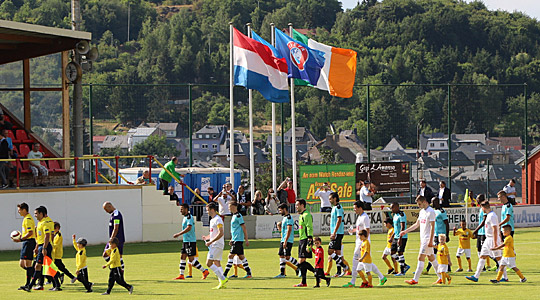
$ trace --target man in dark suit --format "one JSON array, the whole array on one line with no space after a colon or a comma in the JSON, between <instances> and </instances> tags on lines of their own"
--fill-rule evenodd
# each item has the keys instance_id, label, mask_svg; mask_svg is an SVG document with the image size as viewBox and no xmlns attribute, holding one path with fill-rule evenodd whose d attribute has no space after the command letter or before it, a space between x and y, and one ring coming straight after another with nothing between
<instances>
[{"instance_id":1,"label":"man in dark suit","mask_svg":"<svg viewBox=\"0 0 540 300\"><path fill-rule=\"evenodd\" d=\"M440 188L438 194L435 196L439 199L439 203L441 204L441 207L450 207L451 194L450 189L447 188L446 185L445 181L441 181L440 184Z\"/></svg>"},{"instance_id":2,"label":"man in dark suit","mask_svg":"<svg viewBox=\"0 0 540 300\"><path fill-rule=\"evenodd\" d=\"M428 202L431 202L431 199L434 197L433 192L430 187L427 186L426 181L427 180L423 179L421 180L420 181L420 187L417 193L417 196L424 196L427 200L428 198Z\"/></svg>"}]
</instances>

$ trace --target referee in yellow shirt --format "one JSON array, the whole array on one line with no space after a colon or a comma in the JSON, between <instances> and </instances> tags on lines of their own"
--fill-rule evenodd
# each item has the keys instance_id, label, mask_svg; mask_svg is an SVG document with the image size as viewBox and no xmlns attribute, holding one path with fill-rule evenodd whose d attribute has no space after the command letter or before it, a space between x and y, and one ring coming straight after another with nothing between
<instances>
[{"instance_id":1,"label":"referee in yellow shirt","mask_svg":"<svg viewBox=\"0 0 540 300\"><path fill-rule=\"evenodd\" d=\"M29 213L29 208L27 203L22 203L17 205L19 215L24 218L22 224L22 230L21 234L19 238L12 241L17 242L22 242L22 246L20 254L20 267L26 270L26 282L24 286L19 287L19 290L23 290L25 286L28 286L35 271L33 265L32 267L33 252L36 246L35 233L35 223L32 217Z\"/></svg>"}]
</instances>

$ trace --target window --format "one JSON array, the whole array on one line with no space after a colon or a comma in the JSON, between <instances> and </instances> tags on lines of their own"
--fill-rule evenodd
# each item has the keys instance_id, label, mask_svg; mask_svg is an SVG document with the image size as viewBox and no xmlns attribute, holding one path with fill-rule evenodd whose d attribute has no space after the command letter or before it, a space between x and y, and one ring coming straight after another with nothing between
<instances>
[{"instance_id":1,"label":"window","mask_svg":"<svg viewBox=\"0 0 540 300\"><path fill-rule=\"evenodd\" d=\"M444 143L440 143L440 147L443 147L444 145Z\"/></svg>"},{"instance_id":2,"label":"window","mask_svg":"<svg viewBox=\"0 0 540 300\"><path fill-rule=\"evenodd\" d=\"M198 136L199 139L202 139L203 137L202 133L201 135L200 133Z\"/></svg>"},{"instance_id":3,"label":"window","mask_svg":"<svg viewBox=\"0 0 540 300\"><path fill-rule=\"evenodd\" d=\"M430 147L434 147L436 145L434 143L430 143Z\"/></svg>"},{"instance_id":4,"label":"window","mask_svg":"<svg viewBox=\"0 0 540 300\"><path fill-rule=\"evenodd\" d=\"M199 149L200 147L200 145L198 144L193 144L194 149Z\"/></svg>"},{"instance_id":5,"label":"window","mask_svg":"<svg viewBox=\"0 0 540 300\"><path fill-rule=\"evenodd\" d=\"M211 137L210 136L209 134L206 134L206 137L207 139Z\"/></svg>"},{"instance_id":6,"label":"window","mask_svg":"<svg viewBox=\"0 0 540 300\"><path fill-rule=\"evenodd\" d=\"M213 149L217 149L218 144L217 146L217 144L213 144L212 147Z\"/></svg>"},{"instance_id":7,"label":"window","mask_svg":"<svg viewBox=\"0 0 540 300\"><path fill-rule=\"evenodd\" d=\"M208 144L202 144L201 147L202 145L202 149L208 149Z\"/></svg>"}]
</instances>

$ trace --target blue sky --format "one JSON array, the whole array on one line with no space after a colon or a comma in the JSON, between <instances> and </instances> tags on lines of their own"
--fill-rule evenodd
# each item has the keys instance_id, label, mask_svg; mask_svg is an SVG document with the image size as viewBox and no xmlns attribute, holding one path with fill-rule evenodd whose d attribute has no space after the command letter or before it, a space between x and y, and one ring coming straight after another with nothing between
<instances>
[{"instance_id":1,"label":"blue sky","mask_svg":"<svg viewBox=\"0 0 540 300\"><path fill-rule=\"evenodd\" d=\"M540 21L540 0L483 0L488 9L493 10L505 10L511 12L516 11L520 11ZM354 8L357 4L359 0L341 0L344 9L349 9ZM471 2L471 0L466 0L467 2Z\"/></svg>"}]
</instances>

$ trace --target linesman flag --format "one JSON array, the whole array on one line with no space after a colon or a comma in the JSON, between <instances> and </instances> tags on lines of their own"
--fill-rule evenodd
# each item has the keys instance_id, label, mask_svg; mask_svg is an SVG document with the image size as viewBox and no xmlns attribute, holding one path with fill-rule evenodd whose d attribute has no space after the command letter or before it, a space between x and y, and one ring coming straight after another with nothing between
<instances>
[{"instance_id":1,"label":"linesman flag","mask_svg":"<svg viewBox=\"0 0 540 300\"><path fill-rule=\"evenodd\" d=\"M235 28L233 28L234 32L233 38L234 80L234 84L259 91L263 97L272 102L280 103L289 102L287 74L287 61L283 58L277 58L268 46L244 35Z\"/></svg>"},{"instance_id":2,"label":"linesman flag","mask_svg":"<svg viewBox=\"0 0 540 300\"><path fill-rule=\"evenodd\" d=\"M357 53L353 50L334 47L323 44L313 40L293 29L293 38L307 45L312 49L318 50L324 52L325 61L317 84L313 86L319 89L328 91L330 95L343 98L348 98L352 97L356 71L357 57ZM295 81L295 84L300 85L307 85L307 82Z\"/></svg>"},{"instance_id":3,"label":"linesman flag","mask_svg":"<svg viewBox=\"0 0 540 300\"><path fill-rule=\"evenodd\" d=\"M319 80L320 74L325 62L324 52L309 48L307 45L288 36L279 29L275 28L276 48L279 52L281 57L283 57L287 60L288 70L288 77L291 78L301 79L316 87Z\"/></svg>"},{"instance_id":4,"label":"linesman flag","mask_svg":"<svg viewBox=\"0 0 540 300\"><path fill-rule=\"evenodd\" d=\"M47 275L53 277L55 276L58 271L58 269L57 267L49 256L45 256L44 258L43 267L43 275Z\"/></svg>"}]
</instances>

